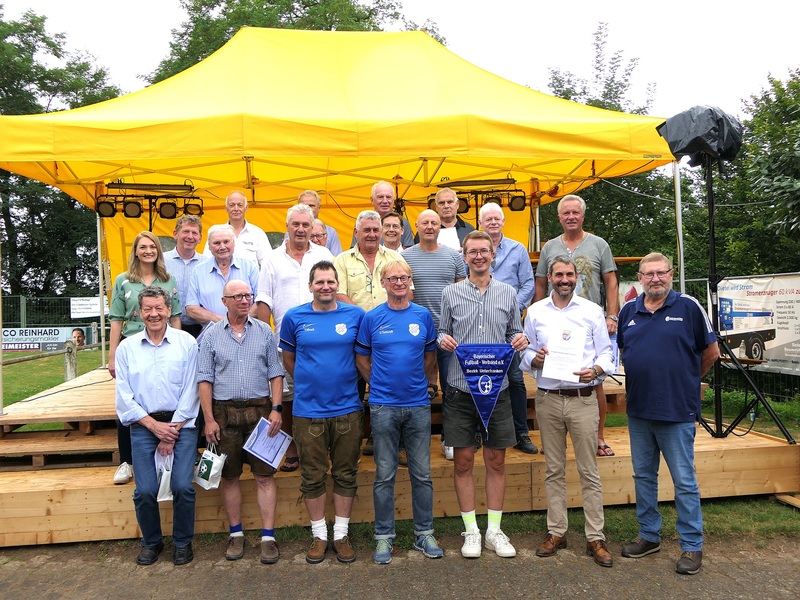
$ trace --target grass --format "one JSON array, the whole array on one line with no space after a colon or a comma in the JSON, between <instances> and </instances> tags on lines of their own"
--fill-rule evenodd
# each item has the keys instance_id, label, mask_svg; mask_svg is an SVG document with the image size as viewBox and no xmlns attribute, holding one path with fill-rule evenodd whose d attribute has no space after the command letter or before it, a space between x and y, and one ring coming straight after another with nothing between
<instances>
[{"instance_id":1,"label":"grass","mask_svg":"<svg viewBox=\"0 0 800 600\"><path fill-rule=\"evenodd\" d=\"M703 501L704 529L706 535L721 538L740 538L745 537L763 540L800 537L800 510L782 504L767 496L756 496L747 498L711 499ZM605 507L605 532L608 539L618 543L635 538L638 532L635 507L631 506ZM511 537L527 535L544 535L547 530L545 511L533 511L524 513L507 513L502 516L502 530ZM356 547L369 548L374 546L372 523L352 523L349 530L350 538ZM676 515L674 504L670 502L663 502L659 504L663 519L664 541L677 540L675 529ZM276 528L276 537L279 542L306 542L309 538L309 528L294 525ZM458 516L434 519L434 526L437 536L445 535L458 536L463 530L463 522ZM412 547L414 536L414 529L412 520L396 521L396 547L407 550ZM581 536L584 528L584 516L581 509L569 509L570 534ZM225 540L227 533L197 535L198 542L212 545ZM486 525L486 516L478 515L478 526L484 531Z\"/></svg>"},{"instance_id":2,"label":"grass","mask_svg":"<svg viewBox=\"0 0 800 600\"><path fill-rule=\"evenodd\" d=\"M8 406L60 384L64 382L64 359L63 355L58 355L27 362L3 366L3 406ZM101 366L101 352L94 350L78 352L78 374L82 375ZM18 432L60 430L64 428L63 423L43 423L23 426ZM14 358L36 353L14 353Z\"/></svg>"},{"instance_id":3,"label":"grass","mask_svg":"<svg viewBox=\"0 0 800 600\"><path fill-rule=\"evenodd\" d=\"M60 355L22 363L3 366L3 405L7 406L64 382L64 357ZM78 352L78 374L82 375L100 366L101 360L101 352L89 350ZM32 353L13 353L13 358L25 356ZM5 354L6 358L10 358L8 354Z\"/></svg>"}]
</instances>

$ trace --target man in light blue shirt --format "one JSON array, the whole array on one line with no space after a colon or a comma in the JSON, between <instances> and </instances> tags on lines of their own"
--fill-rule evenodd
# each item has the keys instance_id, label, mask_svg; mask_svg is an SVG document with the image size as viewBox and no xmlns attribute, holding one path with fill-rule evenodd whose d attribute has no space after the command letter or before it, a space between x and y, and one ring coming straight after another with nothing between
<instances>
[{"instance_id":1,"label":"man in light blue shirt","mask_svg":"<svg viewBox=\"0 0 800 600\"><path fill-rule=\"evenodd\" d=\"M173 235L176 242L175 248L164 253L165 266L169 274L174 277L178 285L178 291L182 309L181 320L182 329L197 338L202 328L200 324L186 315L186 301L192 274L195 268L207 258L195 250L202 236L202 221L197 215L185 215L177 220Z\"/></svg>"},{"instance_id":2,"label":"man in light blue shirt","mask_svg":"<svg viewBox=\"0 0 800 600\"><path fill-rule=\"evenodd\" d=\"M488 203L481 207L479 214L479 226L491 236L495 249L495 259L492 263L491 272L493 278L511 286L516 292L520 315L524 314L533 297L535 286L534 276L528 252L522 244L503 235L505 219L501 206L494 203ZM539 450L530 440L527 422L527 392L522 371L520 369L520 355L516 352L509 369L508 375L514 425L517 441L514 447L527 454L536 454Z\"/></svg>"},{"instance_id":3,"label":"man in light blue shirt","mask_svg":"<svg viewBox=\"0 0 800 600\"><path fill-rule=\"evenodd\" d=\"M156 451L163 456L173 455L171 486L173 496L173 563L179 566L193 561L192 545L195 511L195 490L192 483L194 460L196 456L197 436L195 421L199 406L195 376L197 368L198 349L193 336L168 326L172 303L169 293L157 286L148 286L139 293L138 303L145 330L120 342L116 355L116 412L123 425L130 426L135 484L134 501L138 523L142 532L141 549L136 562L142 566L155 563L164 547L157 497L159 486L154 460Z\"/></svg>"},{"instance_id":4,"label":"man in light blue shirt","mask_svg":"<svg viewBox=\"0 0 800 600\"><path fill-rule=\"evenodd\" d=\"M208 242L213 258L201 264L193 271L186 299L186 315L205 326L222 320L227 311L222 299L224 286L228 281L241 280L248 283L253 293L257 293L258 277L258 270L254 263L248 260L234 256L235 236L231 225L213 225L208 231ZM255 316L255 308L252 308L252 315Z\"/></svg>"}]
</instances>

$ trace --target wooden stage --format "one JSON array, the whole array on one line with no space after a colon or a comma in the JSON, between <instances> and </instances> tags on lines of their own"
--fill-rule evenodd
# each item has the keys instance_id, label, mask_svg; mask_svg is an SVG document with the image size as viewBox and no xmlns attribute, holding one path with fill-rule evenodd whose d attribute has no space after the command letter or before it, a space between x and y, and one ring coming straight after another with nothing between
<instances>
[{"instance_id":1,"label":"wooden stage","mask_svg":"<svg viewBox=\"0 0 800 600\"><path fill-rule=\"evenodd\" d=\"M19 444L18 454L34 452L31 447L74 444L63 450L77 466L65 467L63 460L49 465L46 450L39 450L43 465L30 464L28 458L7 467L0 461L0 547L100 540L137 538L139 534L132 502L133 483L116 487L112 482L116 462L109 453L103 466L96 466L83 455L93 456L99 446L112 453L115 440L109 429L113 422L113 385L107 371L97 370L57 387L36 399L11 405L0 418L0 459L7 460L14 452L12 448ZM755 433L715 440L699 427L696 444L696 466L703 498L800 492L800 446L787 444L784 440ZM530 456L510 448L506 463L507 483L505 511L516 512L545 509L544 476L544 455ZM606 505L634 504L634 495L627 428L606 428L606 440L618 455L598 459ZM437 434L431 440L431 468L434 485L434 516L459 516L453 484L452 464L443 458ZM276 474L279 493L278 527L291 524L308 525L308 517L299 496L299 472ZM196 532L227 532L227 524L218 491L197 490ZM359 492L352 515L353 522L370 522L373 516L371 487L375 471L372 457L362 457L359 475ZM259 528L253 478L248 473L243 477L244 525L247 529ZM410 484L407 469L399 469L396 490L398 519L411 519ZM68 430L55 432L55 441L42 434L12 432L19 425L36 422L66 422ZM568 503L575 508L581 504L580 485L575 467L567 466ZM476 455L478 512L485 512L484 473L481 452ZM667 469L662 466L660 500L672 500L672 487ZM166 533L171 528L171 504L163 503L162 512ZM539 431L531 431L532 441L540 447Z\"/></svg>"}]
</instances>

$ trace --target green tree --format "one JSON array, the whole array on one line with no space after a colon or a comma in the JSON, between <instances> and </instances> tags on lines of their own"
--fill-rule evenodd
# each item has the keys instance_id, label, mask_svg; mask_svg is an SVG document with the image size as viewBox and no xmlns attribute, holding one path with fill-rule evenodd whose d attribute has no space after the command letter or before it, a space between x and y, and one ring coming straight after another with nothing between
<instances>
[{"instance_id":1,"label":"green tree","mask_svg":"<svg viewBox=\"0 0 800 600\"><path fill-rule=\"evenodd\" d=\"M770 76L768 87L757 94L752 95L745 106L751 117L746 123L745 147L750 158L747 163L748 175L755 195L772 200L774 208L771 215L773 225L781 232L800 239L800 68L790 72L786 82Z\"/></svg>"},{"instance_id":2,"label":"green tree","mask_svg":"<svg viewBox=\"0 0 800 600\"><path fill-rule=\"evenodd\" d=\"M548 87L553 95L579 103L605 109L637 114L647 114L651 107L656 88L654 83L648 83L644 105L638 105L628 97L632 84L632 77L638 65L638 59L625 60L621 50L617 50L608 57L606 48L608 40L608 24L601 22L593 35L594 54L591 80L579 77L572 73L555 68L549 68L550 76Z\"/></svg>"},{"instance_id":3,"label":"green tree","mask_svg":"<svg viewBox=\"0 0 800 600\"><path fill-rule=\"evenodd\" d=\"M75 295L87 292L97 285L97 253L95 213L60 191L0 169L0 221L3 249L2 262L4 290L13 294L50 295L62 293ZM46 29L46 18L28 11L17 21L6 21L0 6L0 114L27 114L74 108L115 97L120 93L118 88L108 84L106 70L99 67L91 56L80 54L70 55L65 49L65 37L61 34L49 34Z\"/></svg>"},{"instance_id":4,"label":"green tree","mask_svg":"<svg viewBox=\"0 0 800 600\"><path fill-rule=\"evenodd\" d=\"M401 3L395 0L216 0L181 0L181 5L187 13L187 19L178 29L174 30L169 54L149 77L149 82L154 83L172 76L200 62L222 46L243 26L314 30L365 31L376 31L391 23L402 22L406 29L422 29L443 43L436 24L428 20L421 25L401 18Z\"/></svg>"},{"instance_id":5,"label":"green tree","mask_svg":"<svg viewBox=\"0 0 800 600\"><path fill-rule=\"evenodd\" d=\"M605 239L609 244L615 256L640 256L651 251L660 251L670 256L676 257L674 206L672 177L658 171L605 181L591 186L579 194L588 202L584 228ZM604 109L644 114L649 110L655 88L652 84L647 88L647 97L644 104L638 105L629 97L632 77L638 64L638 59L625 60L621 50L607 56L608 25L601 22L593 35L595 52L592 64L593 77L590 81L567 71L550 68L549 90L553 95L576 102ZM541 209L541 229L545 240L560 234L561 228L557 215L556 202ZM621 265L621 276L627 279L634 278L636 265ZM691 188L686 184L684 193L689 194Z\"/></svg>"}]
</instances>

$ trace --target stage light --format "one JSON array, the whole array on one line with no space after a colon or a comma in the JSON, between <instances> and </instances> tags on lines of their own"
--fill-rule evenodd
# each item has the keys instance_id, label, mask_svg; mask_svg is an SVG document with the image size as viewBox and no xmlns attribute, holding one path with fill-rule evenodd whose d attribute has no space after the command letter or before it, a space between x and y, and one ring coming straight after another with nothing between
<instances>
[{"instance_id":1,"label":"stage light","mask_svg":"<svg viewBox=\"0 0 800 600\"><path fill-rule=\"evenodd\" d=\"M190 193L194 191L193 185L183 184L162 184L140 183L127 183L123 181L115 181L107 184L107 190L121 190L153 192L159 191L166 192L171 192L176 194L185 193Z\"/></svg>"},{"instance_id":2,"label":"stage light","mask_svg":"<svg viewBox=\"0 0 800 600\"><path fill-rule=\"evenodd\" d=\"M458 203L457 214L463 214L469 212L470 208L470 204L468 196L458 195Z\"/></svg>"},{"instance_id":3,"label":"stage light","mask_svg":"<svg viewBox=\"0 0 800 600\"><path fill-rule=\"evenodd\" d=\"M183 211L185 215L189 215L200 216L204 213L202 201L196 203L192 203L187 200L184 204L184 208Z\"/></svg>"},{"instance_id":4,"label":"stage light","mask_svg":"<svg viewBox=\"0 0 800 600\"><path fill-rule=\"evenodd\" d=\"M489 195L484 197L484 205L488 203L494 203L500 206L502 206L502 199L500 195Z\"/></svg>"},{"instance_id":5,"label":"stage light","mask_svg":"<svg viewBox=\"0 0 800 600\"><path fill-rule=\"evenodd\" d=\"M159 203L158 208L158 214L160 218L167 219L176 219L178 211L177 203L173 200L167 200Z\"/></svg>"},{"instance_id":6,"label":"stage light","mask_svg":"<svg viewBox=\"0 0 800 600\"><path fill-rule=\"evenodd\" d=\"M101 200L96 203L96 211L100 218L112 218L117 213L115 202L106 200Z\"/></svg>"},{"instance_id":7,"label":"stage light","mask_svg":"<svg viewBox=\"0 0 800 600\"><path fill-rule=\"evenodd\" d=\"M524 193L516 193L509 198L508 205L509 210L515 212L519 212L525 210L527 202L526 197Z\"/></svg>"},{"instance_id":8,"label":"stage light","mask_svg":"<svg viewBox=\"0 0 800 600\"><path fill-rule=\"evenodd\" d=\"M428 209L431 210L436 210L436 195L431 193L428 197Z\"/></svg>"},{"instance_id":9,"label":"stage light","mask_svg":"<svg viewBox=\"0 0 800 600\"><path fill-rule=\"evenodd\" d=\"M135 201L123 201L123 213L126 218L137 218L141 217L143 211L142 206L139 202Z\"/></svg>"}]
</instances>

